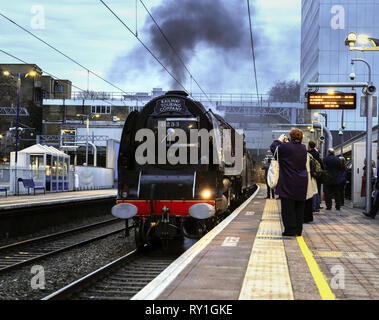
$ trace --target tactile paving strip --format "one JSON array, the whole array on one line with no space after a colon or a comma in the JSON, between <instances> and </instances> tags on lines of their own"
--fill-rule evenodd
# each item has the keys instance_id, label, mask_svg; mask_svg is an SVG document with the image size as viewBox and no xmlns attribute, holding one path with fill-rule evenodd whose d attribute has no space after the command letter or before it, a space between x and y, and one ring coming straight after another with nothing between
<instances>
[{"instance_id":1,"label":"tactile paving strip","mask_svg":"<svg viewBox=\"0 0 379 320\"><path fill-rule=\"evenodd\" d=\"M262 218L257 235L252 250L247 270L239 298L241 300L293 300L294 298L289 273L283 240L281 238L282 230L278 205L276 200L267 200L265 206Z\"/></svg>"}]
</instances>

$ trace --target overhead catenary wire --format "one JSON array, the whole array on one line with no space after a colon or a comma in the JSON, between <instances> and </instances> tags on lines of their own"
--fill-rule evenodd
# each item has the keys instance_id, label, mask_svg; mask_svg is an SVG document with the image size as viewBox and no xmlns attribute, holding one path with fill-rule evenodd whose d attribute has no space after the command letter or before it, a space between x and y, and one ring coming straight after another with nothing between
<instances>
[{"instance_id":1,"label":"overhead catenary wire","mask_svg":"<svg viewBox=\"0 0 379 320\"><path fill-rule=\"evenodd\" d=\"M142 0L140 0L141 3L152 20L160 32L163 37L166 41L174 53L185 69L190 76L190 81L191 81L190 85L192 85L192 81L195 82L195 83L209 101L212 104L211 100L206 93L199 84L190 71L187 67L180 55L177 52L170 41L165 34L157 22ZM190 89L190 96L192 96L192 89Z\"/></svg>"},{"instance_id":2,"label":"overhead catenary wire","mask_svg":"<svg viewBox=\"0 0 379 320\"><path fill-rule=\"evenodd\" d=\"M131 34L135 37L150 54L162 67L174 80L183 90L187 92L188 91L182 84L159 59L145 43L134 33L118 15L102 0L99 0L114 16Z\"/></svg>"},{"instance_id":3,"label":"overhead catenary wire","mask_svg":"<svg viewBox=\"0 0 379 320\"><path fill-rule=\"evenodd\" d=\"M247 0L248 16L249 20L250 38L251 47L253 60L254 73L255 79L255 83L256 89L257 99L259 99L259 93L258 86L257 73L256 64L255 53L253 35L252 26L250 8L250 0Z\"/></svg>"},{"instance_id":4,"label":"overhead catenary wire","mask_svg":"<svg viewBox=\"0 0 379 320\"><path fill-rule=\"evenodd\" d=\"M13 24L33 37L46 45L50 48L58 53L68 59L72 62L84 69L88 72L88 76L90 73L96 77L110 85L120 91L126 94L129 94L122 89L112 83L99 75L87 67L83 65L76 60L72 58L46 41L41 38L14 21L0 12L0 16L7 20Z\"/></svg>"},{"instance_id":5,"label":"overhead catenary wire","mask_svg":"<svg viewBox=\"0 0 379 320\"><path fill-rule=\"evenodd\" d=\"M24 64L31 64L20 58L2 49L0 49L0 53L1 52L18 61ZM58 81L61 80L60 78L46 71L41 69L43 73L50 76L56 80ZM71 84L71 86L85 93L89 92L75 85ZM114 106L114 104L107 100L103 99L101 99L105 102L113 106Z\"/></svg>"}]
</instances>

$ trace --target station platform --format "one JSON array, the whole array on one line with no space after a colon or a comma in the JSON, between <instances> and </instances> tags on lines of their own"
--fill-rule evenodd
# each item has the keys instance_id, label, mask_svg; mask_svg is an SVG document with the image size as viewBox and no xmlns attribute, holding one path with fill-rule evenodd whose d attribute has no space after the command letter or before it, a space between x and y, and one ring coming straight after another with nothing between
<instances>
[{"instance_id":1,"label":"station platform","mask_svg":"<svg viewBox=\"0 0 379 320\"><path fill-rule=\"evenodd\" d=\"M49 193L44 194L39 192L35 195L24 195L16 196L0 197L0 213L9 210L27 208L42 206L46 206L69 203L76 202L95 200L105 199L109 198L116 197L117 193L117 189L104 189L100 190L95 190L77 191L71 192Z\"/></svg>"},{"instance_id":2,"label":"station platform","mask_svg":"<svg viewBox=\"0 0 379 320\"><path fill-rule=\"evenodd\" d=\"M266 199L266 188L262 186L253 196L210 232L195 244L133 298L133 300L362 300L379 300L379 220L368 219L358 210L342 206L341 212L332 210L315 213L313 223L304 224L302 237L282 237L283 229L280 212L280 200Z\"/></svg>"}]
</instances>

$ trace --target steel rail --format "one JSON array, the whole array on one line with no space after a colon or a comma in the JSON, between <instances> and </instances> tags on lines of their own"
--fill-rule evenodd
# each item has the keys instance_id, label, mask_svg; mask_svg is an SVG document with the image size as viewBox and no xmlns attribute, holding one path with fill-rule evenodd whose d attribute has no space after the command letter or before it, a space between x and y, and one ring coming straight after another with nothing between
<instances>
[{"instance_id":1,"label":"steel rail","mask_svg":"<svg viewBox=\"0 0 379 320\"><path fill-rule=\"evenodd\" d=\"M66 298L89 284L110 271L129 260L135 258L137 254L137 249L134 250L119 258L94 271L83 277L62 288L41 299L42 300L56 300Z\"/></svg>"},{"instance_id":2,"label":"steel rail","mask_svg":"<svg viewBox=\"0 0 379 320\"><path fill-rule=\"evenodd\" d=\"M75 236L78 232L89 231L93 228L100 227L104 225L116 223L119 219L111 219L106 221L96 223L89 225L76 228L61 232L32 239L25 240L0 247L0 254L5 254L5 256L0 256L0 274L13 269L50 256L62 252L109 236L121 232L125 230L125 227L83 240L68 245L64 245L56 250L56 246L46 247L39 247L38 244L40 242L44 243L48 240L63 240L65 236ZM16 263L7 263L10 261L14 261ZM11 250L11 252L7 254L7 250Z\"/></svg>"}]
</instances>

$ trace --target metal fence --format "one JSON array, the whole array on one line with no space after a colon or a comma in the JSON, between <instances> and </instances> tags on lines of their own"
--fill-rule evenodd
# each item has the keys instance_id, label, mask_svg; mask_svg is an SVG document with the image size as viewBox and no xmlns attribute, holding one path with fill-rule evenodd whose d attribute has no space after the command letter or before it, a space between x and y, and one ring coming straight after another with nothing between
<instances>
[{"instance_id":1,"label":"metal fence","mask_svg":"<svg viewBox=\"0 0 379 320\"><path fill-rule=\"evenodd\" d=\"M18 179L32 179L36 186L44 186L46 191L53 191L59 192L64 191L72 191L74 188L74 171L71 169L65 178L57 177L55 182L57 187L54 191L52 187L51 177L46 175L46 168L42 167L37 169L17 168L6 166L0 166L0 187L7 188L8 195L23 194L28 194L28 189L23 187L22 182Z\"/></svg>"},{"instance_id":2,"label":"metal fence","mask_svg":"<svg viewBox=\"0 0 379 320\"><path fill-rule=\"evenodd\" d=\"M37 169L15 168L7 166L0 166L0 187L8 189L7 190L8 195L23 194L28 194L28 190L24 188L22 182L18 182L19 178L26 179L33 179L36 186L44 186L47 192L58 192L80 190L87 190L108 189L114 187L114 169L88 166L71 166L66 176L51 176L46 175L47 170L43 166ZM0 194L0 197L5 196L5 192Z\"/></svg>"}]
</instances>

